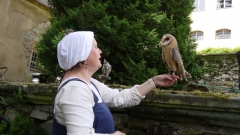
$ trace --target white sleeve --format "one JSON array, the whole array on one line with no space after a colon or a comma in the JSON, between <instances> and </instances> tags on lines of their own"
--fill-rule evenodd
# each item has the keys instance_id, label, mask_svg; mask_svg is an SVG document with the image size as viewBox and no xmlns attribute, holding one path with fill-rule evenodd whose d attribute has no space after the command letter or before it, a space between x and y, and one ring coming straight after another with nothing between
<instances>
[{"instance_id":1,"label":"white sleeve","mask_svg":"<svg viewBox=\"0 0 240 135\"><path fill-rule=\"evenodd\" d=\"M119 108L130 107L136 105L138 105L145 96L141 96L136 87L135 85L134 87L133 87L129 89L125 89L121 91L120 91L116 89L111 89L107 87L105 87L103 94L103 98L106 103L109 107L121 107Z\"/></svg>"},{"instance_id":2,"label":"white sleeve","mask_svg":"<svg viewBox=\"0 0 240 135\"><path fill-rule=\"evenodd\" d=\"M96 80L93 80L96 84L104 101L105 101L109 108L110 107L121 107L119 108L130 107L136 105L138 105L145 96L141 96L136 87L138 86L136 85L132 88L121 90L120 92L118 89L114 89L110 88L104 84Z\"/></svg>"},{"instance_id":3,"label":"white sleeve","mask_svg":"<svg viewBox=\"0 0 240 135\"><path fill-rule=\"evenodd\" d=\"M95 133L93 126L94 117L93 108L92 108L94 104L93 94L92 92L87 85L85 86L78 82L78 83L79 84L70 82L68 83L72 85L67 85L61 89L56 98L56 104L55 102L56 107L55 109L56 113L55 116L59 123L65 125L67 129L67 135L109 135L107 134L101 134Z\"/></svg>"}]
</instances>

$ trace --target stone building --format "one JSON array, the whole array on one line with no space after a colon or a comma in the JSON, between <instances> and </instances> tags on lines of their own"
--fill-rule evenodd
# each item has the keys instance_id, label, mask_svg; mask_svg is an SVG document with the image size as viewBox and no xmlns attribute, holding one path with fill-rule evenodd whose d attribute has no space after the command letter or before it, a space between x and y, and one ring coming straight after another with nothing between
<instances>
[{"instance_id":1,"label":"stone building","mask_svg":"<svg viewBox=\"0 0 240 135\"><path fill-rule=\"evenodd\" d=\"M190 17L191 18L193 22L191 25L191 31L192 37L196 39L198 44L197 50L202 50L210 47L215 48L232 48L239 47L240 37L239 39L240 31L240 26L239 28L240 20L239 14L240 8L240 1L238 0L195 0L194 4L196 8L194 10L191 14Z\"/></svg>"},{"instance_id":2,"label":"stone building","mask_svg":"<svg viewBox=\"0 0 240 135\"><path fill-rule=\"evenodd\" d=\"M49 20L51 16L50 14L49 7L46 0L1 0L0 3L0 63L0 67L4 66L8 66L8 71L4 75L5 81L29 82L32 78L31 73L36 72L34 65L32 61L36 55L35 54L35 45L39 40L40 34L46 31L47 27L50 25Z\"/></svg>"}]
</instances>

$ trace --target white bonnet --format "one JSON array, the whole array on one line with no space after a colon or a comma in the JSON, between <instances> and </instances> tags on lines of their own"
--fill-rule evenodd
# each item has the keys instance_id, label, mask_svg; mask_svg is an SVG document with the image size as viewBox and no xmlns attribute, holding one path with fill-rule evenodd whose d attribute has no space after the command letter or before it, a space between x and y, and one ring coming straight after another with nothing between
<instances>
[{"instance_id":1,"label":"white bonnet","mask_svg":"<svg viewBox=\"0 0 240 135\"><path fill-rule=\"evenodd\" d=\"M89 31L77 31L79 32L74 32L67 35L58 43L57 52L58 63L62 69L67 70L71 69L74 66L79 62L85 61L89 55L92 48L92 44L93 42L94 36L93 32Z\"/></svg>"}]
</instances>

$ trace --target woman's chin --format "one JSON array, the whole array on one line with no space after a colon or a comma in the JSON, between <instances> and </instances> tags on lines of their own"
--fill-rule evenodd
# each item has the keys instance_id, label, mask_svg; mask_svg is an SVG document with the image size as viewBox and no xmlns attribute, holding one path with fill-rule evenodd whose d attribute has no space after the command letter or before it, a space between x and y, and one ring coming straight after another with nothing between
<instances>
[{"instance_id":1,"label":"woman's chin","mask_svg":"<svg viewBox=\"0 0 240 135\"><path fill-rule=\"evenodd\" d=\"M102 64L100 64L98 68L101 68L102 66Z\"/></svg>"}]
</instances>

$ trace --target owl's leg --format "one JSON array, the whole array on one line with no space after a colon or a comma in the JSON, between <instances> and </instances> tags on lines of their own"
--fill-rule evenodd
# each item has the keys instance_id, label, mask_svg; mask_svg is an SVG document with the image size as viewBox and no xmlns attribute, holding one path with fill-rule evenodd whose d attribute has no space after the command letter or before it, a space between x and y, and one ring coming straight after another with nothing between
<instances>
[{"instance_id":1,"label":"owl's leg","mask_svg":"<svg viewBox=\"0 0 240 135\"><path fill-rule=\"evenodd\" d=\"M173 79L173 77L175 74L176 73L172 71L171 73L172 77Z\"/></svg>"},{"instance_id":2,"label":"owl's leg","mask_svg":"<svg viewBox=\"0 0 240 135\"><path fill-rule=\"evenodd\" d=\"M182 82L183 78L182 74L180 74L179 78Z\"/></svg>"},{"instance_id":3,"label":"owl's leg","mask_svg":"<svg viewBox=\"0 0 240 135\"><path fill-rule=\"evenodd\" d=\"M171 74L171 70L168 70L168 74L170 75Z\"/></svg>"},{"instance_id":4,"label":"owl's leg","mask_svg":"<svg viewBox=\"0 0 240 135\"><path fill-rule=\"evenodd\" d=\"M171 70L172 74L171 72L172 76L176 75L177 71L177 67L175 66L171 66Z\"/></svg>"},{"instance_id":5,"label":"owl's leg","mask_svg":"<svg viewBox=\"0 0 240 135\"><path fill-rule=\"evenodd\" d=\"M172 70L170 70L170 75L172 75L172 79L175 74L176 76L176 70L173 66Z\"/></svg>"}]
</instances>

